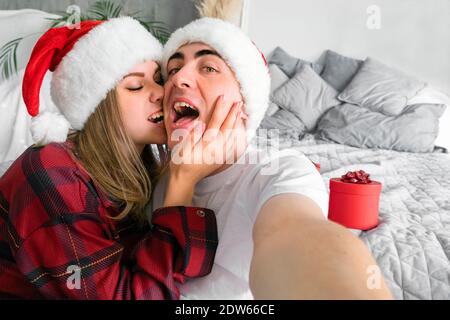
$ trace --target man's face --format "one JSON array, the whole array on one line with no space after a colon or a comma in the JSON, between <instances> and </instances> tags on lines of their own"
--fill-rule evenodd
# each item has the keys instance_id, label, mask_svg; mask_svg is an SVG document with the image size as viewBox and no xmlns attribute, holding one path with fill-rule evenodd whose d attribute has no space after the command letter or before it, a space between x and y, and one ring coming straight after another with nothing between
<instances>
[{"instance_id":1,"label":"man's face","mask_svg":"<svg viewBox=\"0 0 450 320\"><path fill-rule=\"evenodd\" d=\"M168 137L168 145L170 149L178 142L171 138L173 130L180 129L190 130L195 125L195 120L199 120L208 125L210 119L213 112L216 101L222 95L224 95L224 106L229 108L233 102L242 101L242 97L239 84L230 68L215 50L209 46L202 43L193 43L182 46L170 58L167 66L168 74L168 78L164 86L165 92L163 105L164 109L164 119Z\"/></svg>"}]
</instances>

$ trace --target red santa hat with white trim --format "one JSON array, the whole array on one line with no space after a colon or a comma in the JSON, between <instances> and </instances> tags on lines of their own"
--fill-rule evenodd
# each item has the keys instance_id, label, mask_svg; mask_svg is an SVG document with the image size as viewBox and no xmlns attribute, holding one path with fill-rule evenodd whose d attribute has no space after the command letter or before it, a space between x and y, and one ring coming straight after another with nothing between
<instances>
[{"instance_id":1,"label":"red santa hat with white trim","mask_svg":"<svg viewBox=\"0 0 450 320\"><path fill-rule=\"evenodd\" d=\"M219 19L211 18L200 18L177 30L173 33L164 48L162 65L163 75L167 80L167 63L169 58L182 46L189 43L200 42L208 45L217 51L233 71L240 86L240 90L246 105L246 111L249 116L247 124L247 140L250 141L254 136L265 114L268 107L270 90L270 77L265 57L243 31L236 26L230 23Z\"/></svg>"},{"instance_id":2,"label":"red santa hat with white trim","mask_svg":"<svg viewBox=\"0 0 450 320\"><path fill-rule=\"evenodd\" d=\"M69 129L81 130L88 119L110 90L114 89L117 84L135 65L149 60L160 61L162 53L162 45L135 19L128 17L122 17L104 21L82 21L78 27L63 27L50 29L39 39L33 50L25 72L22 87L22 94L29 113L33 117L31 127L32 136L35 142L46 144L52 142L62 142L66 140ZM42 84L45 75L49 70L53 72L50 88L51 97L58 110L40 112L40 104L39 97Z\"/></svg>"}]
</instances>

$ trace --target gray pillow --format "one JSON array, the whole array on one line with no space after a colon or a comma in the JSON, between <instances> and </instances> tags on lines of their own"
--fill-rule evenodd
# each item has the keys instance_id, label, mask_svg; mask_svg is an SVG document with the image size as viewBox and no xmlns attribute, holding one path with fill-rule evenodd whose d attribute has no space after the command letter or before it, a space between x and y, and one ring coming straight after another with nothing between
<instances>
[{"instance_id":1,"label":"gray pillow","mask_svg":"<svg viewBox=\"0 0 450 320\"><path fill-rule=\"evenodd\" d=\"M276 64L269 64L269 71L271 79L271 87L270 92L272 93L290 79L289 78Z\"/></svg>"},{"instance_id":2,"label":"gray pillow","mask_svg":"<svg viewBox=\"0 0 450 320\"><path fill-rule=\"evenodd\" d=\"M309 131L313 131L316 126L318 119L330 108L341 103L336 98L338 93L307 65L304 65L296 74L295 76L274 92L272 99L278 106L294 113L306 126Z\"/></svg>"},{"instance_id":3,"label":"gray pillow","mask_svg":"<svg viewBox=\"0 0 450 320\"><path fill-rule=\"evenodd\" d=\"M319 120L317 137L326 140L330 140L342 144L363 148L371 148L413 152L432 152L439 128L439 119L442 115L446 106L442 104L418 104L407 106L402 114L397 116L387 116L377 112L351 104L345 104L331 109Z\"/></svg>"},{"instance_id":4,"label":"gray pillow","mask_svg":"<svg viewBox=\"0 0 450 320\"><path fill-rule=\"evenodd\" d=\"M416 95L419 91L425 87L426 83L417 80L407 75L402 72L389 67L376 60L371 58L367 58L364 63L345 90L337 97L342 101L368 108L374 111L378 111L388 115L399 115L406 106L409 99Z\"/></svg>"},{"instance_id":5,"label":"gray pillow","mask_svg":"<svg viewBox=\"0 0 450 320\"><path fill-rule=\"evenodd\" d=\"M265 114L265 117L267 117L271 116L280 109L278 105L271 101L270 100L269 105Z\"/></svg>"},{"instance_id":6,"label":"gray pillow","mask_svg":"<svg viewBox=\"0 0 450 320\"><path fill-rule=\"evenodd\" d=\"M321 77L334 88L340 92L343 90L352 79L357 72L361 65L362 65L363 61L344 56L328 49L325 54L324 61L324 68L321 74Z\"/></svg>"},{"instance_id":7,"label":"gray pillow","mask_svg":"<svg viewBox=\"0 0 450 320\"><path fill-rule=\"evenodd\" d=\"M285 51L281 47L277 47L272 54L269 60L269 63L277 65L289 78L293 77L300 68L304 65L308 65L319 75L322 71L324 67L320 64L309 62L292 56Z\"/></svg>"},{"instance_id":8,"label":"gray pillow","mask_svg":"<svg viewBox=\"0 0 450 320\"><path fill-rule=\"evenodd\" d=\"M271 88L270 90L271 96L274 91L280 87L286 82L290 79L289 78L277 65L273 64L269 64L269 71L271 78ZM271 116L277 111L280 109L276 104L271 101L270 100L269 105L269 106L264 117ZM272 97L269 99L272 100Z\"/></svg>"},{"instance_id":9,"label":"gray pillow","mask_svg":"<svg viewBox=\"0 0 450 320\"><path fill-rule=\"evenodd\" d=\"M260 128L268 130L274 129L278 130L278 136L291 139L302 139L306 132L306 128L302 121L289 111L283 109L279 109L276 113L269 117L264 118L261 124Z\"/></svg>"}]
</instances>

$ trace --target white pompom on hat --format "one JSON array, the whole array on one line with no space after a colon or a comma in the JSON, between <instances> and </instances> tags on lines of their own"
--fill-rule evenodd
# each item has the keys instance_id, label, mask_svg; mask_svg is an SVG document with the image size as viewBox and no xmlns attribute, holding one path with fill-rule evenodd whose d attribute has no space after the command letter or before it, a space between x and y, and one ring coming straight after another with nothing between
<instances>
[{"instance_id":1,"label":"white pompom on hat","mask_svg":"<svg viewBox=\"0 0 450 320\"><path fill-rule=\"evenodd\" d=\"M33 118L31 127L32 135L35 141L42 144L53 142L62 142L66 140L69 129L81 130L88 119L99 104L117 84L136 64L151 60L160 62L162 54L162 45L135 19L128 17L121 17L105 21L82 21L78 27L63 27L50 29L39 39L34 48L26 69L22 85L23 98L29 113ZM39 112L39 95L44 77L49 70L53 72L50 89L51 97L60 112L52 111Z\"/></svg>"},{"instance_id":2,"label":"white pompom on hat","mask_svg":"<svg viewBox=\"0 0 450 320\"><path fill-rule=\"evenodd\" d=\"M240 90L246 105L246 111L249 116L247 124L247 140L250 141L255 135L268 107L270 90L270 77L265 57L243 31L234 25L219 19L211 18L202 18L192 22L185 26L175 31L171 36L164 48L162 64L163 75L167 80L167 63L170 57L182 46L189 43L201 42L208 45L218 52L224 60L233 71L240 86Z\"/></svg>"}]
</instances>

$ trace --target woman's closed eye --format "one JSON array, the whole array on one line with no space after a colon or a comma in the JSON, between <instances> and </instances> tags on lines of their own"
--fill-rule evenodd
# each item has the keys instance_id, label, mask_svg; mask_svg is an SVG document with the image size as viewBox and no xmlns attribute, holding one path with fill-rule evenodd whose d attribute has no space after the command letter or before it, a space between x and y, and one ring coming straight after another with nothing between
<instances>
[{"instance_id":1,"label":"woman's closed eye","mask_svg":"<svg viewBox=\"0 0 450 320\"><path fill-rule=\"evenodd\" d=\"M130 91L138 91L142 89L144 87L142 86L138 86L134 87L128 87L127 89Z\"/></svg>"}]
</instances>

